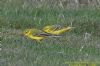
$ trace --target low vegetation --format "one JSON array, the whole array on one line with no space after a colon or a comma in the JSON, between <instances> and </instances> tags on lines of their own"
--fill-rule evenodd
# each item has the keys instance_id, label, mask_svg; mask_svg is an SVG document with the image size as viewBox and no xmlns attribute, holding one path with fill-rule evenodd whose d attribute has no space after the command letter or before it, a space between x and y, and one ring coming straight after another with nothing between
<instances>
[{"instance_id":1,"label":"low vegetation","mask_svg":"<svg viewBox=\"0 0 100 66\"><path fill-rule=\"evenodd\" d=\"M97 62L100 61L100 19L100 9L97 7L87 7L89 6L74 8L65 8L46 6L31 6L29 3L28 6L26 0L25 1L24 6L22 0L14 0L12 3L12 0L1 0L0 3L0 37L1 35L0 40L1 41L0 48L0 66L66 66L66 62L72 61L72 62L76 61L80 62L79 61ZM28 28L33 28L42 29L44 26L49 25L53 25L58 24L63 25L77 27L71 31L67 33L65 33L59 38L49 38L44 40L40 42L35 41L28 38L22 35L19 35L19 33Z\"/></svg>"}]
</instances>

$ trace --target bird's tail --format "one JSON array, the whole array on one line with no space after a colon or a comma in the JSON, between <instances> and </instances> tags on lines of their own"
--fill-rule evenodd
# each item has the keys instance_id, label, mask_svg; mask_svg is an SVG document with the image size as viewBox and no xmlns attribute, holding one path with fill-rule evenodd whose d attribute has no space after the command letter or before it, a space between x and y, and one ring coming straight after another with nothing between
<instances>
[{"instance_id":1,"label":"bird's tail","mask_svg":"<svg viewBox=\"0 0 100 66\"><path fill-rule=\"evenodd\" d=\"M57 38L62 37L57 35L51 35L53 36L49 36L47 37L52 37Z\"/></svg>"}]
</instances>

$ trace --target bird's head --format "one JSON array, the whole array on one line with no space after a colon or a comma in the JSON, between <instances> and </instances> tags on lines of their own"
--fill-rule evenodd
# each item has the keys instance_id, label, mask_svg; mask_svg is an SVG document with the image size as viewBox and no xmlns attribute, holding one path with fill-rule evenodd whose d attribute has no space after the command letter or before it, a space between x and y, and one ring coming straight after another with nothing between
<instances>
[{"instance_id":1,"label":"bird's head","mask_svg":"<svg viewBox=\"0 0 100 66\"><path fill-rule=\"evenodd\" d=\"M47 26L43 28L43 31L47 31L51 29L53 27L49 26Z\"/></svg>"},{"instance_id":2,"label":"bird's head","mask_svg":"<svg viewBox=\"0 0 100 66\"><path fill-rule=\"evenodd\" d=\"M26 29L27 30L23 31L23 33L26 37L27 36L31 33L32 29Z\"/></svg>"}]
</instances>

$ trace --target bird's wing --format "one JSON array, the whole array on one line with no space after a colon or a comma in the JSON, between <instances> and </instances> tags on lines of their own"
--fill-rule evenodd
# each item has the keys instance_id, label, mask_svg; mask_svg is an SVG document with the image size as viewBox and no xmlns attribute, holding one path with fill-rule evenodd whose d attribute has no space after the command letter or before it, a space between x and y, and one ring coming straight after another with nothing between
<instances>
[{"instance_id":1,"label":"bird's wing","mask_svg":"<svg viewBox=\"0 0 100 66\"><path fill-rule=\"evenodd\" d=\"M50 36L50 34L48 34L40 30L33 30L32 33L32 35L37 36L41 36L45 37L46 36Z\"/></svg>"},{"instance_id":2,"label":"bird's wing","mask_svg":"<svg viewBox=\"0 0 100 66\"><path fill-rule=\"evenodd\" d=\"M61 25L53 25L52 28L52 30L57 31L55 30L59 30L63 28Z\"/></svg>"}]
</instances>

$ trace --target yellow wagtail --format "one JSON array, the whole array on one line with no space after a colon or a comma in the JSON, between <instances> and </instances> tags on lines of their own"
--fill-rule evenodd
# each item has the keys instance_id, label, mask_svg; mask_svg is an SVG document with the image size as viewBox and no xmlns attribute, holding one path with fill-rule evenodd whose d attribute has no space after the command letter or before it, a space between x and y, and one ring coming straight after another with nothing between
<instances>
[{"instance_id":1,"label":"yellow wagtail","mask_svg":"<svg viewBox=\"0 0 100 66\"><path fill-rule=\"evenodd\" d=\"M48 34L40 30L36 29L26 29L23 33L24 35L34 40L40 41L48 37L57 37L50 34Z\"/></svg>"},{"instance_id":2,"label":"yellow wagtail","mask_svg":"<svg viewBox=\"0 0 100 66\"><path fill-rule=\"evenodd\" d=\"M59 25L53 25L51 26L47 26L43 28L43 31L47 33L55 35L59 35L65 32L69 31L73 28L75 27L63 27Z\"/></svg>"}]
</instances>

